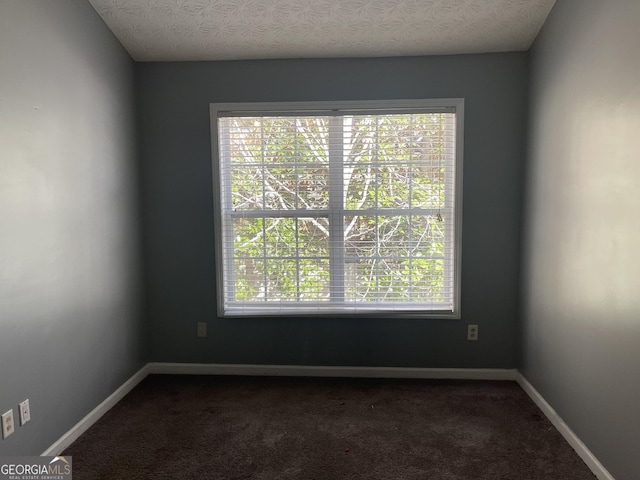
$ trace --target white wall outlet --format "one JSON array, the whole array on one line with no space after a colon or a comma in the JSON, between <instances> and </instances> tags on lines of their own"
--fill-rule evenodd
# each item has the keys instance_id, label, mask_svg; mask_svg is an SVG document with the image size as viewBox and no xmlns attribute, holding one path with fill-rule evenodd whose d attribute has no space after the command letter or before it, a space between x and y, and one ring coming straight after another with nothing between
<instances>
[{"instance_id":1,"label":"white wall outlet","mask_svg":"<svg viewBox=\"0 0 640 480\"><path fill-rule=\"evenodd\" d=\"M30 410L29 399L25 400L19 404L20 420L20 425L22 426L28 422L30 421Z\"/></svg>"},{"instance_id":2,"label":"white wall outlet","mask_svg":"<svg viewBox=\"0 0 640 480\"><path fill-rule=\"evenodd\" d=\"M468 325L467 341L468 340L473 341L477 341L478 339L478 325Z\"/></svg>"},{"instance_id":3,"label":"white wall outlet","mask_svg":"<svg viewBox=\"0 0 640 480\"><path fill-rule=\"evenodd\" d=\"M13 408L2 415L2 436L4 440L9 436L14 433L15 429L14 419L13 412Z\"/></svg>"},{"instance_id":4,"label":"white wall outlet","mask_svg":"<svg viewBox=\"0 0 640 480\"><path fill-rule=\"evenodd\" d=\"M207 336L207 324L204 322L198 322L197 325L197 337L202 338L206 338Z\"/></svg>"}]
</instances>

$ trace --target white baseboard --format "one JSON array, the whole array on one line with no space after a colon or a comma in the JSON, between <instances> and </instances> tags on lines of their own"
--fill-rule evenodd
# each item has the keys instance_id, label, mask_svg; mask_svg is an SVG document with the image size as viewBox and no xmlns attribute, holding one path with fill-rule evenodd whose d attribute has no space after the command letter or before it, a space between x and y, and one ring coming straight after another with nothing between
<instances>
[{"instance_id":1,"label":"white baseboard","mask_svg":"<svg viewBox=\"0 0 640 480\"><path fill-rule=\"evenodd\" d=\"M468 369L446 368L322 366L223 364L166 363L153 362L147 364L136 373L45 451L42 456L57 456L66 449L137 385L150 374L222 375L283 376L375 378L490 380L509 380L517 382L563 436L599 480L616 480L612 476L533 386L516 369Z\"/></svg>"},{"instance_id":2,"label":"white baseboard","mask_svg":"<svg viewBox=\"0 0 640 480\"><path fill-rule=\"evenodd\" d=\"M562 435L565 439L599 480L615 480L614 478L598 460L593 454L542 396L522 374L518 372L516 378L517 382Z\"/></svg>"},{"instance_id":3,"label":"white baseboard","mask_svg":"<svg viewBox=\"0 0 640 480\"><path fill-rule=\"evenodd\" d=\"M334 377L383 378L450 379L483 380L516 380L517 370L513 369L473 369L439 368L387 367L320 366L274 365L229 364L197 364L175 363L148 363L149 374L224 375L281 376Z\"/></svg>"},{"instance_id":4,"label":"white baseboard","mask_svg":"<svg viewBox=\"0 0 640 480\"><path fill-rule=\"evenodd\" d=\"M60 454L67 448L85 432L134 388L138 384L147 377L148 373L149 364L146 364L122 385L95 408L46 450L40 456L56 456Z\"/></svg>"}]
</instances>

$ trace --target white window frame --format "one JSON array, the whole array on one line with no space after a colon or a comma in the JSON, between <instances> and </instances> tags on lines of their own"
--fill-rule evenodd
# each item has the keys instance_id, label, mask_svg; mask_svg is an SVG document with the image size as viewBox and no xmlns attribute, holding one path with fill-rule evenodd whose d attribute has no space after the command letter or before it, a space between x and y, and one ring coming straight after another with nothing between
<instances>
[{"instance_id":1,"label":"white window frame","mask_svg":"<svg viewBox=\"0 0 640 480\"><path fill-rule=\"evenodd\" d=\"M217 312L220 317L296 316L318 315L325 316L351 316L365 314L369 316L461 319L461 272L463 161L464 133L464 99L460 98L445 99L414 99L367 101L274 102L248 103L210 103L211 136L214 201L214 227L217 292ZM426 111L455 112L455 142L454 195L448 201L453 201L454 223L452 264L448 266L453 272L452 308L444 310L424 310L425 302L394 310L380 310L379 306L340 306L334 308L333 302L315 303L315 306L284 309L275 308L267 303L255 308L226 308L225 291L225 271L228 261L225 257L223 235L223 208L225 200L229 201L221 181L221 168L225 165L220 160L218 118L232 114L250 115L307 114L329 115L337 110L340 115L350 114L421 113ZM331 235L336 235L338 240L343 236L343 229L336 227L331 230ZM341 206L330 205L329 212L340 210ZM344 255L344 249L330 249L339 251L330 255ZM340 277L331 279L332 286L341 281ZM329 175L342 175L334 170ZM339 227L340 222L329 222ZM342 198L332 194L330 198ZM309 217L313 211L305 211Z\"/></svg>"}]
</instances>

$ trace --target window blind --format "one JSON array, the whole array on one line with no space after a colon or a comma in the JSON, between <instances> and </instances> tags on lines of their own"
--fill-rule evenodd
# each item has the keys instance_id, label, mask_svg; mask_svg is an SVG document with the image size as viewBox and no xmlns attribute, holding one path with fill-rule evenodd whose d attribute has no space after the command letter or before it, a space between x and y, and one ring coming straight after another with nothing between
<instances>
[{"instance_id":1,"label":"window blind","mask_svg":"<svg viewBox=\"0 0 640 480\"><path fill-rule=\"evenodd\" d=\"M449 107L368 112L363 108L306 112L285 112L286 103L275 111L226 111L214 117L214 158L216 167L219 225L220 304L223 315L274 315L316 313L455 313L457 307L459 259L457 199L457 130L459 110Z\"/></svg>"}]
</instances>

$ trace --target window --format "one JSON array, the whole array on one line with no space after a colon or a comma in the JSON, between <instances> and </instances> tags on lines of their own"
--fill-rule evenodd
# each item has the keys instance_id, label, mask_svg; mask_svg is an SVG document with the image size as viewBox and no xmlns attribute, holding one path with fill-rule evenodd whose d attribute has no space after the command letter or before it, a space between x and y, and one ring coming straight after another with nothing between
<instances>
[{"instance_id":1,"label":"window","mask_svg":"<svg viewBox=\"0 0 640 480\"><path fill-rule=\"evenodd\" d=\"M463 100L426 100L244 104L211 104L215 201L219 315L352 314L401 314L415 316L459 317L461 194Z\"/></svg>"}]
</instances>

